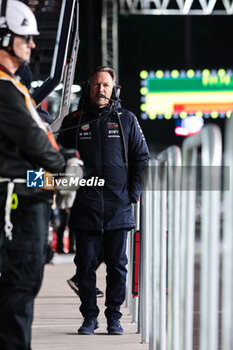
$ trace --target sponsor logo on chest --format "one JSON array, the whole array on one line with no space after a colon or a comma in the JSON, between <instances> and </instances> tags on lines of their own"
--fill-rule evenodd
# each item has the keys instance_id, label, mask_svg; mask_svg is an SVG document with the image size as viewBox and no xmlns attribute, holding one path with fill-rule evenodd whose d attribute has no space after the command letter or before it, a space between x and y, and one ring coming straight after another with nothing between
<instances>
[{"instance_id":1,"label":"sponsor logo on chest","mask_svg":"<svg viewBox=\"0 0 233 350\"><path fill-rule=\"evenodd\" d=\"M81 131L79 133L79 139L82 140L90 140L91 138L90 124L87 124L83 125L80 127Z\"/></svg>"},{"instance_id":2,"label":"sponsor logo on chest","mask_svg":"<svg viewBox=\"0 0 233 350\"><path fill-rule=\"evenodd\" d=\"M90 129L90 124L86 124L81 126L81 130L86 131Z\"/></svg>"},{"instance_id":3,"label":"sponsor logo on chest","mask_svg":"<svg viewBox=\"0 0 233 350\"><path fill-rule=\"evenodd\" d=\"M108 138L118 138L120 137L119 132L119 126L118 124L113 122L114 123L109 123L107 124L108 134Z\"/></svg>"}]
</instances>

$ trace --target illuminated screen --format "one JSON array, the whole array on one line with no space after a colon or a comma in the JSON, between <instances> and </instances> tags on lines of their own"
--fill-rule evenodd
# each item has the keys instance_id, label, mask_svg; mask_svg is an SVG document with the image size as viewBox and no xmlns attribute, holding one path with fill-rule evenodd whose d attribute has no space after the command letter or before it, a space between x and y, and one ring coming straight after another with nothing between
<instances>
[{"instance_id":1,"label":"illuminated screen","mask_svg":"<svg viewBox=\"0 0 233 350\"><path fill-rule=\"evenodd\" d=\"M187 117L218 118L230 117L233 107L233 71L224 69L214 70L191 70L179 70L165 71L160 70L154 71L149 71L144 70L140 72L141 84L141 116L143 120L150 119L182 119Z\"/></svg>"}]
</instances>

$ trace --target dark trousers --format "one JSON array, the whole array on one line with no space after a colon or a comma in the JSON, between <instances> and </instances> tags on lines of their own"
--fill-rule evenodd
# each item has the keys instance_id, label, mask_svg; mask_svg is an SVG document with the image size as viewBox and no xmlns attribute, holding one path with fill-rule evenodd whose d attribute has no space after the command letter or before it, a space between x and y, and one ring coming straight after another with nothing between
<instances>
[{"instance_id":1,"label":"dark trousers","mask_svg":"<svg viewBox=\"0 0 233 350\"><path fill-rule=\"evenodd\" d=\"M104 262L103 252L103 248L101 248L100 254L97 258L97 262L96 271L100 265ZM78 274L77 269L77 265L76 267L76 272L72 277L71 279L77 284L78 284L77 277ZM72 233L74 236L73 232L72 230Z\"/></svg>"},{"instance_id":2,"label":"dark trousers","mask_svg":"<svg viewBox=\"0 0 233 350\"><path fill-rule=\"evenodd\" d=\"M41 286L47 241L48 225L50 214L50 207L47 203L39 202L33 198L23 197L19 196L19 203L17 209L12 210L11 216L11 220L13 224L13 239L11 240L5 237L4 227L5 201L5 195L0 194L0 293L0 350L30 350L31 334L31 327L33 319L33 310L35 298Z\"/></svg>"},{"instance_id":3,"label":"dark trousers","mask_svg":"<svg viewBox=\"0 0 233 350\"><path fill-rule=\"evenodd\" d=\"M126 268L127 263L126 250L127 230L115 230L113 231L105 231L103 235L89 231L80 231L76 233L76 255L74 260L77 267L77 276L79 292L81 303L80 310L84 318L85 317L97 317L99 313L99 309L97 305L96 294L96 271L98 264L98 258L100 255L102 247L103 249L104 261L106 265L107 276L106 279L106 298L105 303L106 307L105 314L107 318L113 317L119 319L122 315L120 311L120 307L125 299L125 293L127 269Z\"/></svg>"}]
</instances>

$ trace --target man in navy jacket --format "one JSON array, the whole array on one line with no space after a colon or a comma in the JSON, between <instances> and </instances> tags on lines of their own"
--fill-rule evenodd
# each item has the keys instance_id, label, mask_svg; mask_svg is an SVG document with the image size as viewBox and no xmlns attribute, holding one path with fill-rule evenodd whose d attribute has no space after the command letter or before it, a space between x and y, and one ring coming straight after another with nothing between
<instances>
[{"instance_id":1,"label":"man in navy jacket","mask_svg":"<svg viewBox=\"0 0 233 350\"><path fill-rule=\"evenodd\" d=\"M85 94L80 101L79 110L70 114L64 119L58 140L65 147L77 148L84 163L85 170L86 186L81 186L77 193L75 201L71 211L69 227L76 233L77 250L75 260L77 268L77 277L81 303L80 310L85 320L77 332L80 334L93 334L98 325L97 317L100 312L96 302L96 268L102 244L104 251L104 261L107 267L106 309L105 313L107 320L109 334L124 334L119 321L121 316L120 307L125 298L126 268L127 261L126 252L126 246L127 232L135 227L132 209L132 203L136 203L140 195L142 182L142 172L149 159L149 151L143 134L135 115L129 111L122 108L116 95L115 78L115 71L107 66L96 67L91 75ZM92 182L93 186L88 186L88 180Z\"/></svg>"}]
</instances>

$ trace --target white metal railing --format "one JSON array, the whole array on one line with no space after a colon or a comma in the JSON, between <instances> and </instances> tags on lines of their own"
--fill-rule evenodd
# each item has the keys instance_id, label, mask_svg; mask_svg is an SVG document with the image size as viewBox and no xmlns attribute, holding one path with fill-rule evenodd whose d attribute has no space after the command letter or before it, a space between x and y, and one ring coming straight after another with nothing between
<instances>
[{"instance_id":1,"label":"white metal railing","mask_svg":"<svg viewBox=\"0 0 233 350\"><path fill-rule=\"evenodd\" d=\"M200 342L200 349L204 350L208 349L217 350L218 346L218 303L219 281L219 259L220 231L219 227L220 221L220 171L213 171L213 165L217 170L221 169L222 144L220 129L214 125L210 125L205 127L201 133L188 138L184 142L182 151L183 169L188 170L182 173L183 176L182 181L186 191L182 191L182 216L181 245L183 249L181 252L181 267L183 280L181 292L181 349L186 350L191 350L193 346L193 308L194 278L194 259L195 227L195 198L196 196L195 185L197 173L187 166L197 165L197 151L198 147L202 147L201 154L202 186L202 214L201 237L201 283ZM192 177L193 183L190 189L190 177Z\"/></svg>"},{"instance_id":2,"label":"white metal railing","mask_svg":"<svg viewBox=\"0 0 233 350\"><path fill-rule=\"evenodd\" d=\"M225 192L224 210L225 214L223 236L223 245L222 249L223 259L223 271L222 294L222 311L223 309L222 318L222 349L227 350L233 350L233 231L233 183L233 136L233 117L231 116L230 120L226 124L226 141L225 146L224 169L225 171L224 176L225 184L230 186Z\"/></svg>"},{"instance_id":3,"label":"white metal railing","mask_svg":"<svg viewBox=\"0 0 233 350\"><path fill-rule=\"evenodd\" d=\"M139 297L139 317L133 320L138 321L138 328L142 337L142 343L149 343L150 350L193 350L193 316L195 245L195 218L197 187L197 169L201 169L201 187L202 215L200 248L201 246L200 313L200 350L217 350L219 342L218 338L219 294L219 261L221 244L220 239L220 211L222 140L219 128L214 125L207 125L201 133L185 139L182 149L182 155L179 147L173 146L160 153L156 160L152 160L146 176L146 185L141 195L140 230L140 264ZM233 175L230 180L230 190L226 194L227 209L224 230L223 263L224 276L223 281L223 333L222 342L224 350L233 350L233 236L232 232L233 222L233 216L231 212L233 207ZM233 142L231 136L233 132L233 118L228 128L227 152L225 163L233 167ZM201 154L201 167L198 166L198 153ZM168 297L166 293L166 284L168 276ZM135 216L139 219L138 209ZM130 257L132 260L132 243Z\"/></svg>"},{"instance_id":4,"label":"white metal railing","mask_svg":"<svg viewBox=\"0 0 233 350\"><path fill-rule=\"evenodd\" d=\"M152 175L150 170L152 165L150 162L149 166L144 175L145 187L142 192L141 198L140 213L140 257L139 264L140 268L139 273L139 314L140 330L142 338L142 343L149 343L149 333L150 311L150 304L151 300L150 289L150 283L151 271L150 267L151 257L151 238L153 233L152 230L152 220L153 216L152 207L152 188L150 188L152 181Z\"/></svg>"},{"instance_id":5,"label":"white metal railing","mask_svg":"<svg viewBox=\"0 0 233 350\"><path fill-rule=\"evenodd\" d=\"M155 180L155 191L153 191L153 198L154 206L159 216L153 215L154 240L152 246L153 249L151 257L154 267L152 274L151 286L153 298L151 301L151 307L152 311L151 316L150 341L150 349L156 349L156 345L160 349L171 348L171 344L177 344L172 349L178 349L177 345L179 337L179 296L178 292L179 278L179 246L180 224L179 216L180 214L180 184L181 154L180 149L175 145L160 153L157 159L157 163ZM168 328L166 318L167 311L166 302L166 294L167 267L168 269ZM167 247L167 231L168 233L168 250Z\"/></svg>"}]
</instances>

